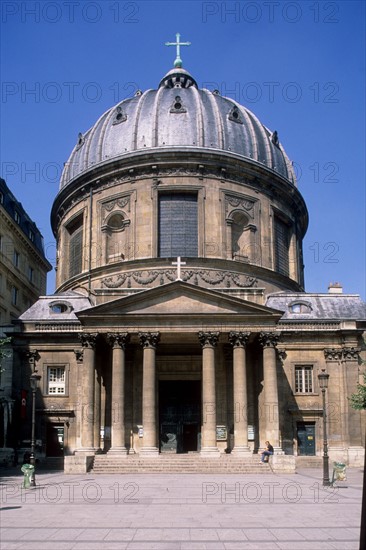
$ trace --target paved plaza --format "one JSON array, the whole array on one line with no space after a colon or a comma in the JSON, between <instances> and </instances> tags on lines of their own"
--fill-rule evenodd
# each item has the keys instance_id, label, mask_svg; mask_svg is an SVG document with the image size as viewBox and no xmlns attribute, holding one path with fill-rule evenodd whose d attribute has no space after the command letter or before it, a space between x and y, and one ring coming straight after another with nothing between
<instances>
[{"instance_id":1,"label":"paved plaza","mask_svg":"<svg viewBox=\"0 0 366 550\"><path fill-rule=\"evenodd\" d=\"M261 475L158 474L120 475L99 475L91 474L66 476L61 472L37 472L37 487L26 490L22 488L22 476L18 474L19 469L1 470L1 550L25 549L30 550L161 550L197 550L201 549L222 550L359 550L359 538L363 472L359 469L348 469L346 482L339 482L339 488L323 488L321 482L322 472L317 469L303 469L293 475L279 475L270 473Z\"/></svg>"}]
</instances>

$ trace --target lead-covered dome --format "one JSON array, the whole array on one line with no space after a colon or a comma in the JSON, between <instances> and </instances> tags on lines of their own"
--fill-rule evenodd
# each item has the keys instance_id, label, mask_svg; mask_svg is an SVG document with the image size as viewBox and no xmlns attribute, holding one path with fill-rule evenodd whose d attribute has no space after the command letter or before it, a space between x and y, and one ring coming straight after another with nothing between
<instances>
[{"instance_id":1,"label":"lead-covered dome","mask_svg":"<svg viewBox=\"0 0 366 550\"><path fill-rule=\"evenodd\" d=\"M138 91L133 98L124 100L104 113L90 130L83 134L79 134L77 143L68 161L65 165L61 179L60 188L64 188L74 179L99 165L114 161L140 151L178 148L211 149L249 159L273 170L295 185L295 177L292 165L279 142L277 132L272 132L263 125L252 112L232 99L220 96L219 92L199 89L195 80L187 71L181 68L174 68L162 79L157 90Z\"/></svg>"}]
</instances>

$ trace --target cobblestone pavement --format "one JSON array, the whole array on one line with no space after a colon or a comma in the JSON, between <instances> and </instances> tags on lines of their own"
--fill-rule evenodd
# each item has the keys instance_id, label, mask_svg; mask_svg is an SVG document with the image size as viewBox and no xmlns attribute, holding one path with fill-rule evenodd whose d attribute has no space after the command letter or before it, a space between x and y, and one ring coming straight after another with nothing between
<instances>
[{"instance_id":1,"label":"cobblestone pavement","mask_svg":"<svg viewBox=\"0 0 366 550\"><path fill-rule=\"evenodd\" d=\"M293 475L232 475L184 474L95 475L91 474L66 476L61 472L37 472L37 487L26 490L22 488L22 476L18 474L19 470L1 470L1 550L27 549L46 550L194 550L198 549L225 550L359 550L359 538L363 472L359 469L347 469L347 482L339 482L336 488L323 488L321 481L322 472L316 469L304 469Z\"/></svg>"}]
</instances>

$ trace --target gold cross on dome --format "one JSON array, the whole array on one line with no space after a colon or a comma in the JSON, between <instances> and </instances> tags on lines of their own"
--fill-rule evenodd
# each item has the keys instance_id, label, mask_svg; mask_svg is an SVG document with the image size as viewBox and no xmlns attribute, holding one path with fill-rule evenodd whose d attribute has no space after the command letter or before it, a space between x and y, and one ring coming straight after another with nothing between
<instances>
[{"instance_id":1,"label":"gold cross on dome","mask_svg":"<svg viewBox=\"0 0 366 550\"><path fill-rule=\"evenodd\" d=\"M180 56L180 46L190 46L192 42L180 42L180 33L176 33L176 42L166 42L165 45L168 46L176 46L176 58L174 63L174 67L179 68L183 67L182 66L182 60Z\"/></svg>"}]
</instances>

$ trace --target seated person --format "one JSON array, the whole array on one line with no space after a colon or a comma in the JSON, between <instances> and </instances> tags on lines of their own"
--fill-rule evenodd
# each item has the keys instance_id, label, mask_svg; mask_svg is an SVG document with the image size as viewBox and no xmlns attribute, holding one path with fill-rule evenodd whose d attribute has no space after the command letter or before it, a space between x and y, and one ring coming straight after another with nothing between
<instances>
[{"instance_id":1,"label":"seated person","mask_svg":"<svg viewBox=\"0 0 366 550\"><path fill-rule=\"evenodd\" d=\"M269 456L273 455L274 453L274 449L272 445L271 445L269 441L267 441L265 442L266 448L261 454L261 463L270 461L269 460Z\"/></svg>"}]
</instances>

